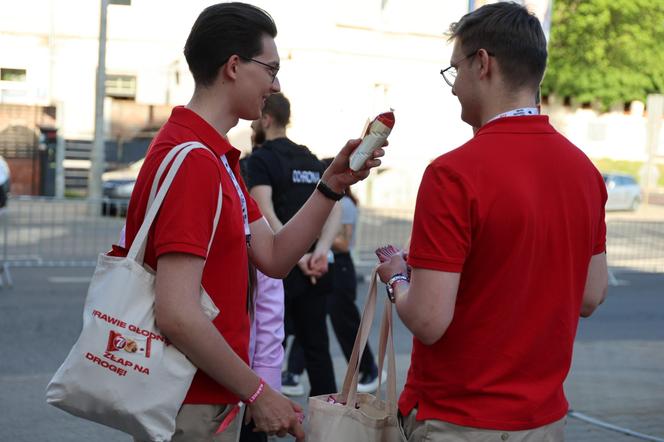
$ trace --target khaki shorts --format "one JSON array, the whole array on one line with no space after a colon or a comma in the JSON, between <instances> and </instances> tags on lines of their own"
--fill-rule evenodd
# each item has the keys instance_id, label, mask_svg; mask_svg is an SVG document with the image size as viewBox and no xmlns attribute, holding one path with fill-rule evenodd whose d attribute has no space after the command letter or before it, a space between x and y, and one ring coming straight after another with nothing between
<instances>
[{"instance_id":1,"label":"khaki shorts","mask_svg":"<svg viewBox=\"0 0 664 442\"><path fill-rule=\"evenodd\" d=\"M514 442L564 442L564 429L566 418L560 420L544 426L529 430L517 431L511 431L491 430L461 426L437 420L416 421L417 409L413 409L407 417L400 416L401 423L408 442L432 441L439 442L501 442L505 441Z\"/></svg>"},{"instance_id":2,"label":"khaki shorts","mask_svg":"<svg viewBox=\"0 0 664 442\"><path fill-rule=\"evenodd\" d=\"M176 429L171 442L237 442L239 439L243 412L238 413L234 420L226 430L219 434L215 434L222 421L231 410L233 405L184 404L181 408L176 418ZM135 438L134 442L141 442Z\"/></svg>"}]
</instances>

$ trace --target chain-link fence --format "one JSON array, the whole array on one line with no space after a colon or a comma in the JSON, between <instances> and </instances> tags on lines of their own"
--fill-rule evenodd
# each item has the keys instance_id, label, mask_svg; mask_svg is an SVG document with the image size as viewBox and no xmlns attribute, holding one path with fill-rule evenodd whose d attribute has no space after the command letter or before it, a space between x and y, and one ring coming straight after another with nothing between
<instances>
[{"instance_id":1,"label":"chain-link fence","mask_svg":"<svg viewBox=\"0 0 664 442\"><path fill-rule=\"evenodd\" d=\"M661 217L653 216L651 212L646 216L640 217L639 213L629 214L611 213L607 214L607 255L609 266L613 269L660 273L664 271L664 207L660 209ZM401 246L406 244L410 236L413 212L409 210L363 208L360 213L355 258L359 265L370 266L375 264L376 260L373 252L378 246L389 243Z\"/></svg>"},{"instance_id":2,"label":"chain-link fence","mask_svg":"<svg viewBox=\"0 0 664 442\"><path fill-rule=\"evenodd\" d=\"M610 267L647 272L664 272L664 220L614 219L607 219L607 256Z\"/></svg>"},{"instance_id":3,"label":"chain-link fence","mask_svg":"<svg viewBox=\"0 0 664 442\"><path fill-rule=\"evenodd\" d=\"M0 235L1 259L4 267L33 266L55 267L66 266L93 266L99 253L110 249L111 244L117 243L124 219L117 216L102 216L103 207L108 207L109 201L101 202L94 202L78 199L60 199L41 197L13 197L0 212ZM117 210L113 212L120 215L121 211Z\"/></svg>"},{"instance_id":4,"label":"chain-link fence","mask_svg":"<svg viewBox=\"0 0 664 442\"><path fill-rule=\"evenodd\" d=\"M126 202L93 201L78 199L62 199L27 197L13 197L5 208L0 210L0 258L3 270L0 282L11 283L9 268L20 266L51 267L74 266L93 266L99 253L110 249L112 243L117 243L124 221L123 214ZM607 216L607 248L610 267L645 272L664 272L664 216L641 218L638 213L627 217ZM361 271L375 263L374 249L380 245L387 243L403 246L410 236L413 212L409 210L383 209L361 207L356 235L355 258ZM664 207L660 212L664 215Z\"/></svg>"},{"instance_id":5,"label":"chain-link fence","mask_svg":"<svg viewBox=\"0 0 664 442\"><path fill-rule=\"evenodd\" d=\"M385 209L360 207L360 209L355 241L354 259L359 266L375 265L376 261L375 249L381 245L390 244L401 247L405 246L409 240L411 232L413 214L413 210L395 209Z\"/></svg>"}]
</instances>

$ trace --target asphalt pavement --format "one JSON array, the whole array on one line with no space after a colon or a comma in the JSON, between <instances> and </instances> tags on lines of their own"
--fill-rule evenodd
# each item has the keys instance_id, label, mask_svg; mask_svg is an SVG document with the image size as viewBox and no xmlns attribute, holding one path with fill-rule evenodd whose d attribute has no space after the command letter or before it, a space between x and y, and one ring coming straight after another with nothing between
<instances>
[{"instance_id":1,"label":"asphalt pavement","mask_svg":"<svg viewBox=\"0 0 664 442\"><path fill-rule=\"evenodd\" d=\"M14 287L0 290L0 441L15 442L50 441L56 442L129 441L129 437L117 431L73 417L46 404L44 398L45 386L65 357L80 331L82 305L93 268L13 268L12 273ZM581 320L575 348L573 365L566 384L566 390L572 409L584 415L615 426L664 440L664 274L634 273L615 273L619 286L611 287L608 299L591 318ZM565 435L568 441L594 442L637 441L641 439L569 417ZM403 325L396 321L394 338L397 352L398 386L402 387L409 362L411 337ZM345 361L335 339L331 337L331 349L339 386L345 372ZM367 285L362 283L359 290L358 304L362 304ZM369 342L377 342L377 323ZM306 398L297 398L303 404Z\"/></svg>"}]
</instances>

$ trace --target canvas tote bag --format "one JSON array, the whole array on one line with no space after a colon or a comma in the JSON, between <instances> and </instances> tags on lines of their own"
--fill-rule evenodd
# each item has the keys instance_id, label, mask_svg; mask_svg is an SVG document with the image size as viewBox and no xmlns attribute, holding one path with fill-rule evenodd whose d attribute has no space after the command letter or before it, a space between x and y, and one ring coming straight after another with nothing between
<instances>
[{"instance_id":1,"label":"canvas tote bag","mask_svg":"<svg viewBox=\"0 0 664 442\"><path fill-rule=\"evenodd\" d=\"M82 332L67 357L47 387L46 396L47 402L72 414L128 433L140 440L169 441L175 429L175 419L195 374L197 369L181 352L168 342L156 326L154 311L154 273L142 265L149 230L180 166L189 152L195 149L208 149L200 143L191 142L174 147L161 164L154 181L146 215L126 258L100 254L88 291L84 307ZM219 311L201 286L201 307L208 318L214 319ZM218 201L209 248L221 213L222 194L220 185ZM163 183L156 193L159 179L174 156L174 161Z\"/></svg>"},{"instance_id":2,"label":"canvas tote bag","mask_svg":"<svg viewBox=\"0 0 664 442\"><path fill-rule=\"evenodd\" d=\"M341 393L334 395L325 395L310 397L308 403L307 442L336 442L341 441L364 442L396 442L407 441L398 425L396 383L396 366L392 330L392 303L386 298L380 332L379 349L379 383L377 397L371 394L357 392L359 372L359 361L362 353L365 349L376 307L377 276L374 268L369 290L353 350L348 366ZM386 351L388 362L386 393L386 400L380 399L383 367Z\"/></svg>"}]
</instances>

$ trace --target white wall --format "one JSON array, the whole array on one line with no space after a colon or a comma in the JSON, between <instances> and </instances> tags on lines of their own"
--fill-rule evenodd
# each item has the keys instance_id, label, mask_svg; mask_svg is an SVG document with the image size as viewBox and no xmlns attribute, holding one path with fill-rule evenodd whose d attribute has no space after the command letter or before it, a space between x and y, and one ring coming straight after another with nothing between
<instances>
[{"instance_id":1,"label":"white wall","mask_svg":"<svg viewBox=\"0 0 664 442\"><path fill-rule=\"evenodd\" d=\"M552 122L557 129L564 134L591 158L608 158L617 160L642 161L647 160L647 131L646 127L647 119L643 111L643 104L636 102L632 104L632 112L615 111L601 114L591 109L570 108L556 104L546 107L545 111L551 115ZM664 127L660 132L656 153L660 158L660 160L664 159Z\"/></svg>"}]
</instances>

